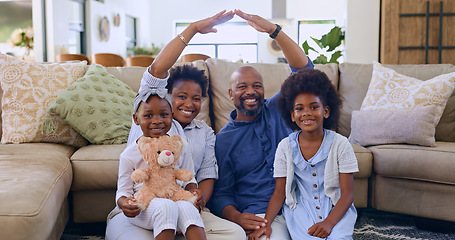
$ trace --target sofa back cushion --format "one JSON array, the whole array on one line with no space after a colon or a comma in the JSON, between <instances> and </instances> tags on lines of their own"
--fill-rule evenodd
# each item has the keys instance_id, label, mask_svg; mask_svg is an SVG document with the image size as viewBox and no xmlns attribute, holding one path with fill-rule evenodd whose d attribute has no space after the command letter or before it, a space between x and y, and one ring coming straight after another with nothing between
<instances>
[{"instance_id":1,"label":"sofa back cushion","mask_svg":"<svg viewBox=\"0 0 455 240\"><path fill-rule=\"evenodd\" d=\"M133 91L137 93L139 89L141 80L144 72L145 72L147 68L143 67L132 66L130 67L105 67L107 73L111 74L118 79L130 86Z\"/></svg>"},{"instance_id":2,"label":"sofa back cushion","mask_svg":"<svg viewBox=\"0 0 455 240\"><path fill-rule=\"evenodd\" d=\"M351 115L353 110L360 110L362 102L366 95L372 76L373 68L373 64L364 64L342 63L339 67L340 74L339 91L343 103L338 131L341 135L349 136L351 129ZM437 76L455 71L455 66L448 64L430 64L426 65L382 65L392 69L401 74L422 80L427 80ZM435 137L437 141L446 141L455 142L455 132L452 130L455 129L455 93L453 93L449 99L440 121L436 128Z\"/></svg>"},{"instance_id":3,"label":"sofa back cushion","mask_svg":"<svg viewBox=\"0 0 455 240\"><path fill-rule=\"evenodd\" d=\"M229 114L235 108L229 96L228 91L230 87L230 77L233 72L240 67L246 65L252 66L260 72L263 78L265 93L264 92L265 98L269 98L276 94L280 90L282 82L288 77L291 72L289 65L285 64L249 63L248 64L235 62L230 62L223 60L212 58L205 60L210 73L210 89L212 93L211 99L213 108L215 133L219 131L229 120ZM326 73L336 87L338 83L338 68L336 64L330 64L326 65L317 65L314 67Z\"/></svg>"}]
</instances>

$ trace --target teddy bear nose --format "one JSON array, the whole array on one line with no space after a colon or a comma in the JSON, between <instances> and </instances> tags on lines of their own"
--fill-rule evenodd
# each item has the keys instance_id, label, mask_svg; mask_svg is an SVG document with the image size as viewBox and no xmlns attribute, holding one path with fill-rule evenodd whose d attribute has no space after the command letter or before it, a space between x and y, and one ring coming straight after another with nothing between
<instances>
[{"instance_id":1,"label":"teddy bear nose","mask_svg":"<svg viewBox=\"0 0 455 240\"><path fill-rule=\"evenodd\" d=\"M165 154L168 156L172 155L171 154L170 150L169 152L168 150Z\"/></svg>"}]
</instances>

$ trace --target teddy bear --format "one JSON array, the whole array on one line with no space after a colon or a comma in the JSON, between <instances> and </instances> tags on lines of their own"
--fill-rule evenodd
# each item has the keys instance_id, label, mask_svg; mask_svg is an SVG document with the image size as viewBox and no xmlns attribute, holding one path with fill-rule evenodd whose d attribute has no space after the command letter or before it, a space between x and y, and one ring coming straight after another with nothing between
<instances>
[{"instance_id":1,"label":"teddy bear","mask_svg":"<svg viewBox=\"0 0 455 240\"><path fill-rule=\"evenodd\" d=\"M180 156L183 145L182 138L178 135L169 136L164 135L157 138L146 137L142 136L138 141L138 149L144 160L147 165L146 168L137 169L132 173L131 178L135 183L143 183L135 198L137 202L130 202L130 204L138 204L142 210L147 208L151 200L155 198L166 198L174 201L185 200L193 203L198 197L191 192L185 190L178 184L176 180L180 180L184 182L190 181L193 177L193 173L185 169L176 169L174 168Z\"/></svg>"}]
</instances>

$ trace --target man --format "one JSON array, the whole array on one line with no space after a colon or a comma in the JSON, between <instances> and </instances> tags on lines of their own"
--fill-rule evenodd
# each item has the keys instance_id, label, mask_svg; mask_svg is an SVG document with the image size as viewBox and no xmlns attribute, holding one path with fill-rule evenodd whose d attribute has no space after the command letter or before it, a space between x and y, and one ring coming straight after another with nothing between
<instances>
[{"instance_id":1,"label":"man","mask_svg":"<svg viewBox=\"0 0 455 240\"><path fill-rule=\"evenodd\" d=\"M264 218L268 203L274 189L275 181L273 177L273 165L276 148L279 142L292 132L281 118L276 102L280 92L269 99L264 99L264 90L262 77L254 68L247 66L238 69L231 75L231 86L229 90L229 95L236 108L230 115L230 120L217 135L215 149L219 167L219 178L215 185L215 191L212 197L212 210L217 214L242 226L247 234L265 225L266 222ZM282 50L293 72L306 67L312 68L313 64L298 45L282 31L280 27L266 20L259 16L247 14L239 10L235 10L236 14L247 21L250 25L260 32L268 33L275 40ZM272 224L273 233L270 239L290 239L283 216L279 215Z\"/></svg>"}]
</instances>

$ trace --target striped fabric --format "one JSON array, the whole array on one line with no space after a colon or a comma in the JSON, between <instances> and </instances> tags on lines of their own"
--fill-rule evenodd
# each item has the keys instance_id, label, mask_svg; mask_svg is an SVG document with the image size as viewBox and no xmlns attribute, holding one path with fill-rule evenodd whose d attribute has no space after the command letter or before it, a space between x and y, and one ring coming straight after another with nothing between
<instances>
[{"instance_id":1,"label":"striped fabric","mask_svg":"<svg viewBox=\"0 0 455 240\"><path fill-rule=\"evenodd\" d=\"M208 126L204 121L194 119L184 128L184 132L187 140L192 153L197 182L207 179L218 179L218 168L214 150L215 142L216 138L213 129Z\"/></svg>"}]
</instances>

